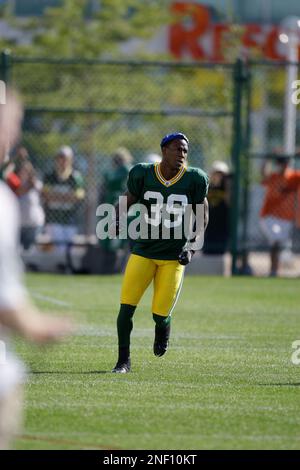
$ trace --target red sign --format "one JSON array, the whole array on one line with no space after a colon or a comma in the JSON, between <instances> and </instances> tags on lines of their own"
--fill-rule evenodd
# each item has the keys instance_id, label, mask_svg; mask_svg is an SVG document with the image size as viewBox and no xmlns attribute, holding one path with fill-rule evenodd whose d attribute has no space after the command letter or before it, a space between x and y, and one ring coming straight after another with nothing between
<instances>
[{"instance_id":1,"label":"red sign","mask_svg":"<svg viewBox=\"0 0 300 470\"><path fill-rule=\"evenodd\" d=\"M224 33L230 32L231 24L218 23L212 22L210 11L206 6L192 2L174 2L171 8L172 14L178 17L178 22L173 23L170 27L169 32L169 50L178 60L188 55L195 60L224 61L224 52L221 47L224 47ZM275 25L244 24L241 42L248 54L251 55L251 48L255 48L261 51L264 58L271 60L285 60L284 50L280 50L279 33L280 35L279 27Z\"/></svg>"}]
</instances>

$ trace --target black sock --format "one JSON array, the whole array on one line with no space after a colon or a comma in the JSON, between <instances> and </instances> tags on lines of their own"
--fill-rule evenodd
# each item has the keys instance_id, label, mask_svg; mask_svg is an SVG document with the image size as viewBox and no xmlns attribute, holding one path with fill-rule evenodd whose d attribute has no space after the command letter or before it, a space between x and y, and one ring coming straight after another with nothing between
<instances>
[{"instance_id":1,"label":"black sock","mask_svg":"<svg viewBox=\"0 0 300 470\"><path fill-rule=\"evenodd\" d=\"M119 314L117 320L118 341L119 347L119 362L126 362L130 356L130 335L133 327L133 323L132 318L134 314L136 307L131 305L125 304L121 304Z\"/></svg>"},{"instance_id":2,"label":"black sock","mask_svg":"<svg viewBox=\"0 0 300 470\"><path fill-rule=\"evenodd\" d=\"M153 313L153 319L158 329L164 329L171 324L171 317L170 315L165 317L165 316L158 315Z\"/></svg>"},{"instance_id":3,"label":"black sock","mask_svg":"<svg viewBox=\"0 0 300 470\"><path fill-rule=\"evenodd\" d=\"M128 362L130 358L130 348L128 347L119 347L118 356L118 361L116 362L123 364Z\"/></svg>"}]
</instances>

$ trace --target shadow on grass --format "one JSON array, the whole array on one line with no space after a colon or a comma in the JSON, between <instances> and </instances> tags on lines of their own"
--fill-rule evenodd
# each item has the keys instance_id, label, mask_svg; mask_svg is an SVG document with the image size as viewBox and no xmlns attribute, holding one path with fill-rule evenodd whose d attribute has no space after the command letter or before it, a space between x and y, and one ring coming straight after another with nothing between
<instances>
[{"instance_id":1,"label":"shadow on grass","mask_svg":"<svg viewBox=\"0 0 300 470\"><path fill-rule=\"evenodd\" d=\"M80 371L82 372L76 371L37 371L31 370L30 372L29 370L29 375L32 374L36 375L43 374L54 374L73 375L81 375L98 374L102 374L111 373L111 371L110 370L86 371Z\"/></svg>"},{"instance_id":2,"label":"shadow on grass","mask_svg":"<svg viewBox=\"0 0 300 470\"><path fill-rule=\"evenodd\" d=\"M287 387L289 386L298 387L300 386L300 382L296 383L296 382L294 383L261 383L257 385L262 386L267 386L274 387L278 386Z\"/></svg>"}]
</instances>

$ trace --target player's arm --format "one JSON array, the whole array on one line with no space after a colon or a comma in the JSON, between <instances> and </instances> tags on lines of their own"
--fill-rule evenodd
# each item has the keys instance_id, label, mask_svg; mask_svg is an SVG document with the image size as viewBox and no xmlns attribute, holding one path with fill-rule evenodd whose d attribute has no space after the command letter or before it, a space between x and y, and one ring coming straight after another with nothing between
<instances>
[{"instance_id":1,"label":"player's arm","mask_svg":"<svg viewBox=\"0 0 300 470\"><path fill-rule=\"evenodd\" d=\"M203 202L203 231L202 229L201 220L200 224L195 222L196 229L198 226L198 233L196 232L194 237L182 251L179 256L178 260L180 264L185 265L190 263L195 252L199 249L197 245L197 240L200 236L201 239L208 225L209 221L209 204L206 196Z\"/></svg>"},{"instance_id":2,"label":"player's arm","mask_svg":"<svg viewBox=\"0 0 300 470\"><path fill-rule=\"evenodd\" d=\"M3 326L25 338L30 341L38 343L46 343L56 341L69 334L72 329L70 320L65 318L52 317L40 314L28 301L15 308L0 308L0 326Z\"/></svg>"},{"instance_id":3,"label":"player's arm","mask_svg":"<svg viewBox=\"0 0 300 470\"><path fill-rule=\"evenodd\" d=\"M195 207L194 213L195 219L193 230L193 234L189 238L181 253L179 255L178 260L180 264L185 265L189 264L195 252L201 249L203 245L204 235L209 219L209 206L207 198L209 183L208 175L200 170L194 173L194 182L192 202ZM198 212L199 205L202 205L203 210Z\"/></svg>"},{"instance_id":4,"label":"player's arm","mask_svg":"<svg viewBox=\"0 0 300 470\"><path fill-rule=\"evenodd\" d=\"M17 225L13 222L14 218L13 215L15 208L12 203L11 207L12 221L8 221L8 228L7 233L10 233L11 239L5 248L0 254L1 261L0 278L0 329L3 326L29 340L35 342L44 343L54 341L71 332L71 325L69 319L50 317L39 313L29 300L26 290L23 284L20 260L18 256L18 252L14 240L17 240Z\"/></svg>"},{"instance_id":5,"label":"player's arm","mask_svg":"<svg viewBox=\"0 0 300 470\"><path fill-rule=\"evenodd\" d=\"M17 207L13 199L8 198L5 202L11 217L8 219L6 229L2 231L2 235L1 240L5 240L8 233L10 237L5 244L5 250L2 243L0 254L0 329L3 326L31 341L43 343L44 342L53 341L70 332L70 321L63 318L54 318L46 316L40 314L30 302L25 288L23 284L21 264L18 254L17 243L18 226L17 223Z\"/></svg>"},{"instance_id":6,"label":"player's arm","mask_svg":"<svg viewBox=\"0 0 300 470\"><path fill-rule=\"evenodd\" d=\"M110 236L114 238L114 237L119 235L121 227L121 222L122 218L126 217L129 209L132 205L138 202L138 197L137 197L133 195L127 190L121 197L119 202L115 207L115 216L109 228L109 232Z\"/></svg>"}]
</instances>

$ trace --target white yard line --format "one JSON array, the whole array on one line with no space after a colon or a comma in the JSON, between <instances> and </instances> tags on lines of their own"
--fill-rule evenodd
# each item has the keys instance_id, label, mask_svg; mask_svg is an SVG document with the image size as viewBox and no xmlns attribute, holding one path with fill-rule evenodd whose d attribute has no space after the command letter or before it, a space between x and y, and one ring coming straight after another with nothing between
<instances>
[{"instance_id":1,"label":"white yard line","mask_svg":"<svg viewBox=\"0 0 300 470\"><path fill-rule=\"evenodd\" d=\"M32 292L31 290L31 296L40 300L48 302L58 306L71 307L73 306L70 303L59 300L49 296L46 296L42 294L36 292Z\"/></svg>"}]
</instances>

